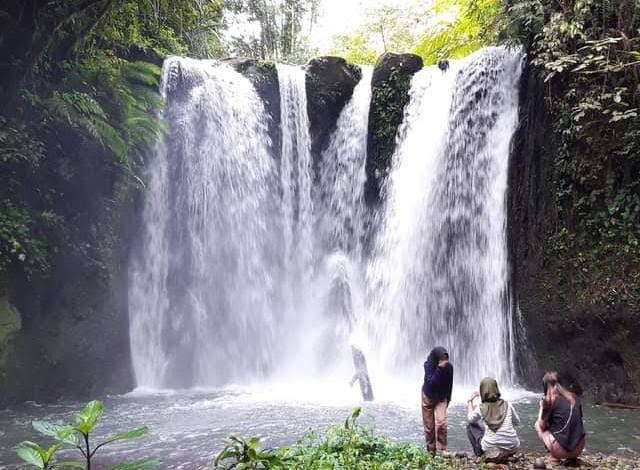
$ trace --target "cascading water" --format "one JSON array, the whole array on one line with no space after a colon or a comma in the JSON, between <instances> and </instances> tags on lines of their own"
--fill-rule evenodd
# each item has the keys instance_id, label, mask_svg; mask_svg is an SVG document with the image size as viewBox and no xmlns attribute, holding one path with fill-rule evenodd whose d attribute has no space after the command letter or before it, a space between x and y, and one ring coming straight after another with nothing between
<instances>
[{"instance_id":1,"label":"cascading water","mask_svg":"<svg viewBox=\"0 0 640 470\"><path fill-rule=\"evenodd\" d=\"M321 159L320 182L317 190L319 201L317 205L321 208L318 219L321 240L325 249L329 251L339 250L351 254L356 258L360 257L364 232L364 224L367 214L364 204L363 189L366 179L365 165L366 161L367 130L371 92L372 68L363 66L361 79L355 88L352 97L339 116L336 128Z\"/></svg>"},{"instance_id":2,"label":"cascading water","mask_svg":"<svg viewBox=\"0 0 640 470\"><path fill-rule=\"evenodd\" d=\"M271 157L265 110L250 81L224 64L171 57L164 64L162 92L166 102L164 117L170 128L169 134L157 144L144 215L144 235L140 252L131 263L130 324L132 354L138 386L152 388L206 386L259 380L268 377L312 377L329 373L350 357L348 347L349 321L355 302L349 284L358 271L351 264L350 251L334 240L329 247L316 233L323 210L314 206L312 165L304 69L278 64L282 130L282 145L280 159ZM363 179L366 141L366 111L370 85L367 80L344 111L334 139L357 142L344 152L334 144L326 157L353 177ZM340 207L344 218L361 213L361 197L352 193ZM344 191L347 180L335 173L326 184ZM339 304L346 311L333 314Z\"/></svg>"},{"instance_id":3,"label":"cascading water","mask_svg":"<svg viewBox=\"0 0 640 470\"><path fill-rule=\"evenodd\" d=\"M157 145L144 216L145 227L141 253L132 263L130 298L130 329L133 363L138 385L148 387L216 385L239 379L237 373L263 375L270 364L278 319L274 315L274 299L278 286L274 285L273 272L279 257L275 227L264 220L278 220L279 208L274 197L277 171L268 150L267 119L262 102L247 79L227 66L205 61L169 58L163 66L163 95L166 101L165 119L171 126L170 134Z\"/></svg>"},{"instance_id":4,"label":"cascading water","mask_svg":"<svg viewBox=\"0 0 640 470\"><path fill-rule=\"evenodd\" d=\"M369 323L377 359L389 370L404 372L410 369L419 373L419 364L433 346L442 345L448 348L456 368L456 382L470 384L487 375L511 382L511 346L512 332L506 242L506 194L508 161L511 139L517 125L518 86L521 55L501 48L486 48L459 62L454 62L446 73L432 66L417 73L413 80L410 101L399 136L389 181L374 258L368 269L369 288L372 301Z\"/></svg>"},{"instance_id":5,"label":"cascading water","mask_svg":"<svg viewBox=\"0 0 640 470\"><path fill-rule=\"evenodd\" d=\"M304 70L278 64L282 140L281 155L271 156L265 109L251 82L222 63L175 58L167 59L163 73L164 116L171 130L156 148L144 215L144 234L141 248L131 264L130 321L132 354L138 386L156 388L206 386L270 379L279 380L343 377L352 371L349 341L355 341L368 356L374 382L412 370L415 380L428 349L440 343L450 350L458 382L472 383L486 374L510 380L511 327L505 233L505 200L510 140L516 125L520 54L490 47L452 65L447 72L428 67L414 76L410 103L400 130L392 171L385 185L385 203L373 222L363 199L371 73L367 68L342 113L315 172L311 155ZM363 250L363 239L373 244Z\"/></svg>"}]
</instances>

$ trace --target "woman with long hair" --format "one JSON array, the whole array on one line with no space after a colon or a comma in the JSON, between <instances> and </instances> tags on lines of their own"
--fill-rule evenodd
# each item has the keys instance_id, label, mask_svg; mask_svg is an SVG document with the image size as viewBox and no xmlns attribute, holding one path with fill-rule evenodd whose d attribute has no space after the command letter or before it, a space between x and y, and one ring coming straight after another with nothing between
<instances>
[{"instance_id":1,"label":"woman with long hair","mask_svg":"<svg viewBox=\"0 0 640 470\"><path fill-rule=\"evenodd\" d=\"M435 454L436 450L436 441L438 450L447 451L447 420L446 415L448 406L451 400L453 380L453 368L449 361L449 355L444 347L436 347L430 353L424 364L424 379L422 389L422 414L425 437L428 452Z\"/></svg>"},{"instance_id":2,"label":"woman with long hair","mask_svg":"<svg viewBox=\"0 0 640 470\"><path fill-rule=\"evenodd\" d=\"M519 447L520 443L515 427L520 424L520 419L515 409L511 403L502 399L496 380L488 377L482 380L478 391L473 392L467 403L467 415L468 421L467 434L476 456L480 456L486 454L496 461L500 461L516 453ZM480 396L480 404L474 404L474 400Z\"/></svg>"},{"instance_id":3,"label":"woman with long hair","mask_svg":"<svg viewBox=\"0 0 640 470\"><path fill-rule=\"evenodd\" d=\"M582 408L579 400L575 395L560 384L557 372L546 372L543 378L544 399L540 401L539 413L535 426L538 435L545 445L550 454L549 462L553 464L565 459L574 460L578 458L585 446L585 434L582 415Z\"/></svg>"}]
</instances>

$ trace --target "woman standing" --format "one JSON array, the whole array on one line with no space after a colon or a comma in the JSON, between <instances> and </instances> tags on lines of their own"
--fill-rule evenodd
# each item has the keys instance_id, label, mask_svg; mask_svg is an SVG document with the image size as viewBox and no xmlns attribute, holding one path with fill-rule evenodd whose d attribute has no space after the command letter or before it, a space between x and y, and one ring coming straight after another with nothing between
<instances>
[{"instance_id":1,"label":"woman standing","mask_svg":"<svg viewBox=\"0 0 640 470\"><path fill-rule=\"evenodd\" d=\"M557 372L547 372L543 378L543 385L545 397L540 403L539 415L535 427L539 437L543 442L550 454L549 463L553 464L558 463L560 459L576 460L585 448L585 433L583 424L581 404L574 394L570 392L560 385Z\"/></svg>"},{"instance_id":2,"label":"woman standing","mask_svg":"<svg viewBox=\"0 0 640 470\"><path fill-rule=\"evenodd\" d=\"M437 448L443 452L447 449L447 422L446 418L447 408L451 399L453 379L453 368L449 361L448 352L442 347L436 347L430 353L424 365L424 380L422 388L422 416L427 450L435 455L437 442Z\"/></svg>"},{"instance_id":3,"label":"woman standing","mask_svg":"<svg viewBox=\"0 0 640 470\"><path fill-rule=\"evenodd\" d=\"M467 433L476 456L493 454L492 459L500 461L517 452L520 442L515 427L520 424L519 416L511 403L502 399L496 380L492 378L484 378L480 384L480 392L474 392L469 399L467 412L468 422ZM481 397L481 403L474 406L474 398Z\"/></svg>"}]
</instances>

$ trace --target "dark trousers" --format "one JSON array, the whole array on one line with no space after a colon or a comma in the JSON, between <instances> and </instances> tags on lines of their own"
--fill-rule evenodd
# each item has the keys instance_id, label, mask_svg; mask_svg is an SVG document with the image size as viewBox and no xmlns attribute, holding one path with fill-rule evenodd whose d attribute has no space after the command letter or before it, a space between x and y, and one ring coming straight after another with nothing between
<instances>
[{"instance_id":1,"label":"dark trousers","mask_svg":"<svg viewBox=\"0 0 640 470\"><path fill-rule=\"evenodd\" d=\"M479 422L474 423L469 423L467 426L467 434L475 455L478 457L483 455L484 451L482 449L481 445L481 441L485 433L485 429L483 424Z\"/></svg>"}]
</instances>

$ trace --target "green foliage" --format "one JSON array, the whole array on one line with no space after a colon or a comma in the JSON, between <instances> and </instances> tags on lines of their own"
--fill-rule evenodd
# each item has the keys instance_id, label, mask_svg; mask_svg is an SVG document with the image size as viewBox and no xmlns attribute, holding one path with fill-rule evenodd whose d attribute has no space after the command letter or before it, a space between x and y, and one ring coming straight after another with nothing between
<instances>
[{"instance_id":1,"label":"green foliage","mask_svg":"<svg viewBox=\"0 0 640 470\"><path fill-rule=\"evenodd\" d=\"M224 2L220 0L158 0L154 1L148 0L137 1L130 0L117 3L109 15L99 34L90 39L97 47L124 50L134 47L144 50L152 50L161 57L171 54L188 54L203 58L217 57L224 53L224 45L221 41L219 32L223 25Z\"/></svg>"},{"instance_id":2,"label":"green foliage","mask_svg":"<svg viewBox=\"0 0 640 470\"><path fill-rule=\"evenodd\" d=\"M350 63L362 65L374 65L379 55L378 51L370 45L367 36L364 32L359 32L353 35L340 35L335 38L332 50L329 55L341 56Z\"/></svg>"},{"instance_id":3,"label":"green foliage","mask_svg":"<svg viewBox=\"0 0 640 470\"><path fill-rule=\"evenodd\" d=\"M46 449L35 443L30 441L23 441L20 446L17 452L21 459L33 466L43 469L53 468L51 462L54 455L61 445L56 444Z\"/></svg>"},{"instance_id":4,"label":"green foliage","mask_svg":"<svg viewBox=\"0 0 640 470\"><path fill-rule=\"evenodd\" d=\"M496 19L501 9L501 2L497 0L478 0L471 2L460 0L436 0L434 7L439 21L434 25L430 27L415 47L413 52L422 57L425 64L433 64L442 58L461 58L486 45L493 44L497 40Z\"/></svg>"},{"instance_id":5,"label":"green foliage","mask_svg":"<svg viewBox=\"0 0 640 470\"><path fill-rule=\"evenodd\" d=\"M331 54L342 57L353 63L360 64L374 64L379 56L385 52L404 53L410 51L414 46L419 36L425 29L432 15L430 7L419 1L412 1L402 5L397 5L385 3L369 6L364 13L366 19L364 24L353 32L336 36L332 46Z\"/></svg>"},{"instance_id":6,"label":"green foliage","mask_svg":"<svg viewBox=\"0 0 640 470\"><path fill-rule=\"evenodd\" d=\"M67 124L90 137L95 138L111 151L123 165L130 165L134 156L143 154L160 135L163 129L162 123L156 115L162 104L158 91L160 72L159 67L147 62L133 62L101 54L80 61L61 62L60 67L65 73L62 83L52 90L25 90L24 94L29 103L42 113L43 123L57 120Z\"/></svg>"},{"instance_id":7,"label":"green foliage","mask_svg":"<svg viewBox=\"0 0 640 470\"><path fill-rule=\"evenodd\" d=\"M37 231L37 227L56 225L58 221L54 215L45 212L38 215L36 220L27 210L17 208L8 200L0 201L0 273L12 267L20 266L29 277L36 273L46 271L49 264L47 249Z\"/></svg>"},{"instance_id":8,"label":"green foliage","mask_svg":"<svg viewBox=\"0 0 640 470\"><path fill-rule=\"evenodd\" d=\"M228 9L228 21L233 25L230 29L229 44L230 48L235 55L260 59L276 60L291 63L303 63L309 60L313 54L309 41L309 35L317 20L318 6L321 0L228 0L225 5ZM259 31L246 31L247 20L254 24ZM232 27L236 22L246 26L238 28Z\"/></svg>"},{"instance_id":9,"label":"green foliage","mask_svg":"<svg viewBox=\"0 0 640 470\"><path fill-rule=\"evenodd\" d=\"M370 131L373 135L378 153L375 160L376 168L381 172L386 172L391 166L391 160L395 145L395 138L396 132L402 121L404 114L404 109L409 100L409 91L412 77L396 69L391 71L388 80L373 88L371 106L372 118L370 122L372 127Z\"/></svg>"},{"instance_id":10,"label":"green foliage","mask_svg":"<svg viewBox=\"0 0 640 470\"><path fill-rule=\"evenodd\" d=\"M561 279L567 277L566 265L573 266L572 275L568 282L578 305L603 305L612 307L620 303L640 307L640 279L632 274L638 270L640 221L640 122L638 118L640 73L640 4L631 0L606 1L577 0L558 3L532 0L510 2L504 22L507 39L524 43L528 48L532 67L546 84L545 98L550 112L557 153L554 157L551 185L557 216L546 253L548 263L559 264L558 275Z\"/></svg>"},{"instance_id":11,"label":"green foliage","mask_svg":"<svg viewBox=\"0 0 640 470\"><path fill-rule=\"evenodd\" d=\"M260 437L254 437L246 440L231 435L226 441L226 445L217 456L214 462L215 468L220 470L235 469L260 469L281 468L285 468L285 461L283 460L271 450L261 450L259 446L260 441Z\"/></svg>"},{"instance_id":12,"label":"green foliage","mask_svg":"<svg viewBox=\"0 0 640 470\"><path fill-rule=\"evenodd\" d=\"M358 419L362 409L357 407L343 425L329 427L322 437L311 431L294 446L280 448L274 451L259 451L259 438L253 438L246 441L234 437L229 439L227 444L216 460L216 468L223 469L235 468L242 469L262 469L293 468L301 470L326 470L339 468L377 470L388 469L427 468L431 470L462 468L465 462L452 460L440 457L434 457L417 444L399 444L377 435L369 428L359 424Z\"/></svg>"},{"instance_id":13,"label":"green foliage","mask_svg":"<svg viewBox=\"0 0 640 470\"><path fill-rule=\"evenodd\" d=\"M32 426L38 432L57 441L56 444L46 449L30 441L22 442L17 452L24 461L33 466L44 469L63 468L78 468L90 470L92 465L94 456L99 449L113 442L134 439L146 435L149 430L146 426L129 431L116 434L110 437L93 447L90 442L91 434L104 412L104 407L101 401L95 400L90 402L76 415L75 423L62 425L40 421L33 421ZM83 455L83 461L75 461L57 462L54 458L57 451L65 446L75 447ZM137 461L115 465L111 470L139 470L154 468L159 464L153 459L145 459Z\"/></svg>"}]
</instances>

